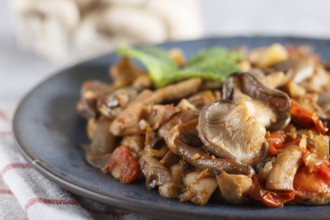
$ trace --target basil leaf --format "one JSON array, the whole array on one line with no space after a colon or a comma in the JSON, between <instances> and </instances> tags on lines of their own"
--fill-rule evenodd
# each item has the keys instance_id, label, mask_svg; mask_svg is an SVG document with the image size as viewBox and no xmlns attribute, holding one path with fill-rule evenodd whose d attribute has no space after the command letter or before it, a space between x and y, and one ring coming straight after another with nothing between
<instances>
[{"instance_id":1,"label":"basil leaf","mask_svg":"<svg viewBox=\"0 0 330 220\"><path fill-rule=\"evenodd\" d=\"M222 82L231 73L239 71L239 68L236 63L241 59L240 55L235 52L220 48L212 48L200 51L190 59L184 67L180 69L171 58L166 51L159 48L151 47L143 48L139 50L128 47L120 47L116 50L121 55L134 58L138 60L145 65L156 87L161 87L174 82L193 77L198 77L209 80L213 80Z\"/></svg>"}]
</instances>

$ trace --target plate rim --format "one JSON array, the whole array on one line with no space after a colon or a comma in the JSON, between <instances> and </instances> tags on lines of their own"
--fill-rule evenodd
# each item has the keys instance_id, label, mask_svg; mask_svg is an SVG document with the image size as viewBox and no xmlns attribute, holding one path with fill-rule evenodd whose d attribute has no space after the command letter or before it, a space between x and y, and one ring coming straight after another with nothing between
<instances>
[{"instance_id":1,"label":"plate rim","mask_svg":"<svg viewBox=\"0 0 330 220\"><path fill-rule=\"evenodd\" d=\"M24 142L20 136L19 119L21 113L24 109L25 102L27 102L29 98L36 91L45 83L58 76L63 74L67 74L66 72L78 66L80 66L102 58L103 57L114 55L116 51L112 51L106 54L82 61L71 66L59 69L44 79L32 88L19 102L16 108L12 122L12 124L14 139L20 152L27 161L39 173L59 186L73 193L111 206L117 208L131 211L135 213L158 218L161 217L180 219L186 219L186 210L177 209L173 212L173 208L161 206L156 206L150 209L141 209L141 205L146 208L150 205L140 200L141 203L137 204L133 202L133 199L124 199L115 196L111 197L103 195L99 192L85 187L74 181L69 179L55 171L43 162L38 160L29 152L29 148ZM232 36L212 37L188 40L172 41L168 41L157 44L140 44L138 47L146 45L163 46L169 44L176 44L192 42L220 40L236 38L239 39L244 39L259 38L263 39L267 38L272 39L288 39L295 40L318 41L326 41L330 43L330 39L313 37L305 37L290 35L279 36L273 35L234 35ZM242 216L242 214L233 214L229 216L227 214L212 216L212 214L206 216L204 213L197 213L191 210L191 213L195 215L194 219L204 218L208 219L213 217L222 218L249 219L264 219L266 216ZM267 216L268 219L288 219L284 216ZM290 219L301 219L302 216L290 216ZM160 212L163 215L166 211L166 216L159 216Z\"/></svg>"}]
</instances>

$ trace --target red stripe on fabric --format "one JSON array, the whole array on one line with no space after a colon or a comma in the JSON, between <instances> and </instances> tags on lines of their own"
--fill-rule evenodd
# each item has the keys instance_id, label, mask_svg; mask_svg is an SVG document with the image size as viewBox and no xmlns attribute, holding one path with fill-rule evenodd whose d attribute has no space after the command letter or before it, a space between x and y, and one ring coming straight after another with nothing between
<instances>
[{"instance_id":1,"label":"red stripe on fabric","mask_svg":"<svg viewBox=\"0 0 330 220\"><path fill-rule=\"evenodd\" d=\"M8 189L0 189L0 194L6 194L13 195L13 193Z\"/></svg>"},{"instance_id":2,"label":"red stripe on fabric","mask_svg":"<svg viewBox=\"0 0 330 220\"><path fill-rule=\"evenodd\" d=\"M27 163L12 163L7 165L0 171L1 176L2 175L3 175L10 170L15 169L26 169L31 168L31 165Z\"/></svg>"},{"instance_id":3,"label":"red stripe on fabric","mask_svg":"<svg viewBox=\"0 0 330 220\"><path fill-rule=\"evenodd\" d=\"M38 198L33 198L29 200L27 200L29 201L25 204L24 209L26 213L30 207L36 204L40 204L55 205L77 205L79 204L76 200L72 199L51 199L36 197Z\"/></svg>"},{"instance_id":4,"label":"red stripe on fabric","mask_svg":"<svg viewBox=\"0 0 330 220\"><path fill-rule=\"evenodd\" d=\"M14 133L11 131L0 131L0 136L4 136L11 135Z\"/></svg>"},{"instance_id":5,"label":"red stripe on fabric","mask_svg":"<svg viewBox=\"0 0 330 220\"><path fill-rule=\"evenodd\" d=\"M0 118L5 121L8 122L10 121L8 116L1 110L0 111Z\"/></svg>"}]
</instances>

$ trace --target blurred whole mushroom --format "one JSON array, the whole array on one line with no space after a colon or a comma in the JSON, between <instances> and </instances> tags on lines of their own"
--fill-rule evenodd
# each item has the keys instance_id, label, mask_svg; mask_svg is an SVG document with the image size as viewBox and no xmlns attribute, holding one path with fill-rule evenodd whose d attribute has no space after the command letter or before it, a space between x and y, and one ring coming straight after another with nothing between
<instances>
[{"instance_id":1,"label":"blurred whole mushroom","mask_svg":"<svg viewBox=\"0 0 330 220\"><path fill-rule=\"evenodd\" d=\"M11 6L16 23L18 37L22 46L52 60L58 60L64 62L71 62L101 54L111 51L117 43L126 43L130 44L139 43L153 43L173 39L183 39L200 37L201 33L201 17L199 9L199 0L183 0L179 1L171 0L164 1L160 0L104 0L100 1L86 0L27 0L23 1L19 0L12 0Z\"/></svg>"}]
</instances>

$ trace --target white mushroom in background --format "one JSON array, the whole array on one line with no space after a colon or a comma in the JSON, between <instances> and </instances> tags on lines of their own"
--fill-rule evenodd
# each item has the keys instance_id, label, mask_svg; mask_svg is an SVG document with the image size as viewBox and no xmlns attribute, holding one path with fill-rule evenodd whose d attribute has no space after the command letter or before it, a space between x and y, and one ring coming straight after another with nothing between
<instances>
[{"instance_id":1,"label":"white mushroom in background","mask_svg":"<svg viewBox=\"0 0 330 220\"><path fill-rule=\"evenodd\" d=\"M201 17L199 9L199 0L179 0L181 1L169 0L165 1L159 0L105 0L101 1L85 0L13 0L11 6L16 24L18 37L22 46L52 60L58 60L66 62L72 62L111 51L119 43L153 43L176 39L184 39L201 37Z\"/></svg>"}]
</instances>

